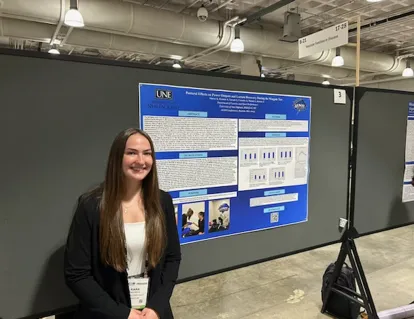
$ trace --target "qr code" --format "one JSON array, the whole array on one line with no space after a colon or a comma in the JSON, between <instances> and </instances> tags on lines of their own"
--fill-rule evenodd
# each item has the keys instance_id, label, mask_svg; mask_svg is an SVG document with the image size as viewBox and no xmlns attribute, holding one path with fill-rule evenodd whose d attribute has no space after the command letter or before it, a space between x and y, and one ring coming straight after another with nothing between
<instances>
[{"instance_id":1,"label":"qr code","mask_svg":"<svg viewBox=\"0 0 414 319\"><path fill-rule=\"evenodd\" d=\"M270 222L273 223L277 223L279 219L279 213L277 212L273 212L275 213L271 213L270 216Z\"/></svg>"}]
</instances>

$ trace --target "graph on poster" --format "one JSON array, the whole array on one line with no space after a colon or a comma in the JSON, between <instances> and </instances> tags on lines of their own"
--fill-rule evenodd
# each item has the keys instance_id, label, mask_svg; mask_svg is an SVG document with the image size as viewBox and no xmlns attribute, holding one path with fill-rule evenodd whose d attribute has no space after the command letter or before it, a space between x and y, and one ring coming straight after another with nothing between
<instances>
[{"instance_id":1,"label":"graph on poster","mask_svg":"<svg viewBox=\"0 0 414 319\"><path fill-rule=\"evenodd\" d=\"M252 92L245 92L145 83L139 83L139 96L140 127L152 137L155 146L160 187L171 194L175 208L177 227L183 244L283 226L308 221L308 191L311 97Z\"/></svg>"}]
</instances>

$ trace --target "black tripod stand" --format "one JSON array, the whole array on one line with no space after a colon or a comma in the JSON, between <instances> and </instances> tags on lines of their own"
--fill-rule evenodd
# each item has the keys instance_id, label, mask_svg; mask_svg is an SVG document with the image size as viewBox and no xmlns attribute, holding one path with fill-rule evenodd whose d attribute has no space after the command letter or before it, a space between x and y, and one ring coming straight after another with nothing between
<instances>
[{"instance_id":1,"label":"black tripod stand","mask_svg":"<svg viewBox=\"0 0 414 319\"><path fill-rule=\"evenodd\" d=\"M341 240L342 244L335 266L333 274L328 285L321 312L323 313L327 312L327 306L331 293L337 293L347 298L363 307L367 313L369 319L378 319L378 317L373 300L357 251L354 239L359 236L355 228L352 226L343 233ZM351 290L345 287L342 287L337 284L337 280L340 274L341 269L345 262L347 256L348 256L355 274L360 293Z\"/></svg>"}]
</instances>

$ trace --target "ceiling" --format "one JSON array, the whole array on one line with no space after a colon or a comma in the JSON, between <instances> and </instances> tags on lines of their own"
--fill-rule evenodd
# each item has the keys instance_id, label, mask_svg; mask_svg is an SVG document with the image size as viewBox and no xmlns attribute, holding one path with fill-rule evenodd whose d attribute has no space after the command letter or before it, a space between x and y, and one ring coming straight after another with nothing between
<instances>
[{"instance_id":1,"label":"ceiling","mask_svg":"<svg viewBox=\"0 0 414 319\"><path fill-rule=\"evenodd\" d=\"M347 20L350 26L348 50L350 54L348 59L356 59L351 55L355 52L356 32L356 18L361 15L361 51L382 54L377 56L379 64L384 58L397 59L414 57L414 0L384 0L380 2L372 3L362 0L296 0L245 25L243 20L279 2L279 0L105 0L98 1L79 0L79 9L85 19L85 30L111 35L111 45L100 45L91 40L80 41L82 33L62 24L62 16L69 6L69 0L1 0L0 5L0 46L24 50L49 51L52 42L57 44L61 54L80 55L134 62L157 64L170 66L174 61L174 52L183 48L188 49L177 59L183 59L187 68L218 72L241 73L243 56L235 58L233 53L229 53L229 43L235 34L224 34L217 21L227 21L233 18L233 23L241 22L241 36L248 52L256 57L265 57L262 63L267 77L289 77L305 75L311 80L319 81L323 77L330 77L339 83L352 82L354 75L354 61L345 66L343 70L334 70L327 58L300 61L295 55L296 43L286 44L268 36L261 46L256 44L249 47L249 37L243 38L244 29L259 34L280 34L283 30L284 16L287 11L300 13L302 36L307 35ZM136 15L146 8L169 13L164 20L161 16L141 25L141 29L145 27L145 37L142 33L132 34L136 23L131 19L130 33L112 28L109 24L122 23L130 18L129 12L121 13L121 9L129 10L131 5ZM372 59L361 55L361 64L362 78L374 79L388 77L395 77L400 68L368 66ZM163 27L166 35L174 28L182 28L182 36L190 24L194 33L193 37L170 38L160 39L161 32L155 33L157 27ZM188 60L187 51L195 54L212 46L219 40L220 31L223 33L223 46L219 46L216 52ZM115 46L115 36L132 37L137 45ZM36 22L40 32L41 25L50 29L42 36L32 35L33 28L26 25L29 21ZM99 13L100 2L104 6L116 5L119 10L112 16ZM197 11L202 4L210 12L207 22L197 21ZM169 18L190 17L182 19L184 27ZM97 12L93 17L83 12L83 8ZM146 50L141 49L144 44L152 47ZM272 41L272 47L263 45ZM173 46L167 47L165 42L170 42Z\"/></svg>"},{"instance_id":2,"label":"ceiling","mask_svg":"<svg viewBox=\"0 0 414 319\"><path fill-rule=\"evenodd\" d=\"M397 54L402 48L405 53L414 51L414 0L386 0L371 3L364 0L297 0L281 8L262 17L255 23L270 27L282 28L284 21L284 15L286 11L298 12L301 16L301 28L304 36L318 31L346 20L352 25L350 29L356 29L356 16L361 16L362 23L361 38L361 49ZM123 0L140 5L150 6L162 10L169 10L184 14L196 16L197 10L203 3L208 11L213 14L212 18L219 20L225 20L235 16L245 17L255 13L279 1L280 0L221 0L193 1L189 2L178 0ZM350 42L356 42L356 30L350 33Z\"/></svg>"}]
</instances>

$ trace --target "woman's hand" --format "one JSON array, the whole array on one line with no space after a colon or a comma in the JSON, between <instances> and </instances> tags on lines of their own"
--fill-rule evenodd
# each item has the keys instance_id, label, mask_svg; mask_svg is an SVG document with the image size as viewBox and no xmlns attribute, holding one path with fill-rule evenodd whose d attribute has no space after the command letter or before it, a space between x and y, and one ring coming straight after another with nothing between
<instances>
[{"instance_id":1,"label":"woman's hand","mask_svg":"<svg viewBox=\"0 0 414 319\"><path fill-rule=\"evenodd\" d=\"M143 316L144 319L159 319L159 318L156 312L153 310L149 308L145 308L142 312Z\"/></svg>"},{"instance_id":2,"label":"woman's hand","mask_svg":"<svg viewBox=\"0 0 414 319\"><path fill-rule=\"evenodd\" d=\"M131 309L130 313L128 317L128 319L143 319L144 317L143 318L143 313L140 311L135 309Z\"/></svg>"}]
</instances>

